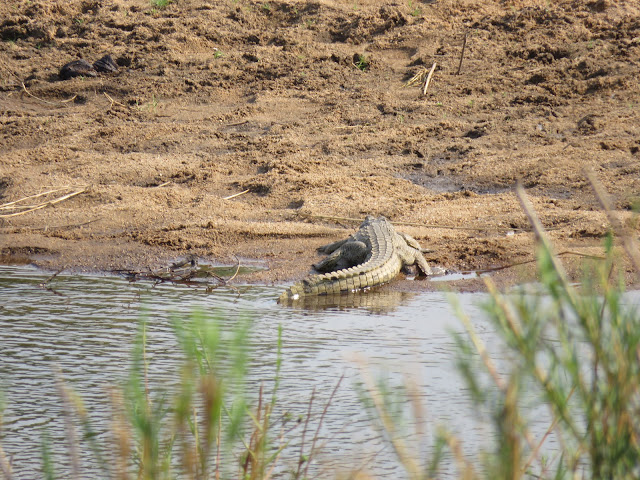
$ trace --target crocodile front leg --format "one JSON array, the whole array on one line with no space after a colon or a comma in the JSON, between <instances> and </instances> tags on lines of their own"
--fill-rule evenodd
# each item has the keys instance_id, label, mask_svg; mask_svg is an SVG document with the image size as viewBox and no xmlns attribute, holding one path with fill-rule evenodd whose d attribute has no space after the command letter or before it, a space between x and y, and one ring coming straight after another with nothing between
<instances>
[{"instance_id":1,"label":"crocodile front leg","mask_svg":"<svg viewBox=\"0 0 640 480\"><path fill-rule=\"evenodd\" d=\"M429 276L433 274L433 272L423 255L421 251L415 251L415 258L414 262L416 265L420 273L424 276Z\"/></svg>"}]
</instances>

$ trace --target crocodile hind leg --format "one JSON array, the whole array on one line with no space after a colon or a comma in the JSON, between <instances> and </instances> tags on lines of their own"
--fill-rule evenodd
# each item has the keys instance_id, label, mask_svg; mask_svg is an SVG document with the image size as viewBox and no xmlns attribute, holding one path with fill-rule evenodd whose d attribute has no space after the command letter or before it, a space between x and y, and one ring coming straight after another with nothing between
<instances>
[{"instance_id":1,"label":"crocodile hind leg","mask_svg":"<svg viewBox=\"0 0 640 480\"><path fill-rule=\"evenodd\" d=\"M341 242L333 242L342 244L327 257L313 266L316 271L324 273L331 272L355 266L361 264L366 260L369 253L369 249L365 243L360 241L343 241Z\"/></svg>"}]
</instances>

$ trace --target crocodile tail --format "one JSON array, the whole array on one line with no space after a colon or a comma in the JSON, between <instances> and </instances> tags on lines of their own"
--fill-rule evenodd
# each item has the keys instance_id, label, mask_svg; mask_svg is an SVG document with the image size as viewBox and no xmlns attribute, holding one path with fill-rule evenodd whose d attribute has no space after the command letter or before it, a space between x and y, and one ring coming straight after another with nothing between
<instances>
[{"instance_id":1,"label":"crocodile tail","mask_svg":"<svg viewBox=\"0 0 640 480\"><path fill-rule=\"evenodd\" d=\"M298 299L304 295L305 295L304 290L303 282L299 282L286 289L280 296L278 300L278 304L287 304Z\"/></svg>"},{"instance_id":2,"label":"crocodile tail","mask_svg":"<svg viewBox=\"0 0 640 480\"><path fill-rule=\"evenodd\" d=\"M278 303L289 303L298 299L304 296L313 295L322 295L340 292L340 281L345 282L345 278L341 278L341 275L344 275L345 270L338 271L320 275L313 275L295 284L284 291L279 298ZM347 289L346 283L343 288Z\"/></svg>"}]
</instances>

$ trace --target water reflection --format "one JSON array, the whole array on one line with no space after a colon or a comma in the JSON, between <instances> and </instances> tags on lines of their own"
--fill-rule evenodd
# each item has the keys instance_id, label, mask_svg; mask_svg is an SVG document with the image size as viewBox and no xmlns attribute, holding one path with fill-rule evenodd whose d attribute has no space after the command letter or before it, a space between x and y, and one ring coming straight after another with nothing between
<instances>
[{"instance_id":1,"label":"water reflection","mask_svg":"<svg viewBox=\"0 0 640 480\"><path fill-rule=\"evenodd\" d=\"M365 309L372 313L381 314L390 312L396 309L400 304L405 304L416 295L414 292L406 292L389 290L384 288L379 288L372 291L367 291L351 292L339 294L303 296L295 300L288 300L285 306L301 309L314 310L338 309L342 310L349 309Z\"/></svg>"},{"instance_id":2,"label":"water reflection","mask_svg":"<svg viewBox=\"0 0 640 480\"><path fill-rule=\"evenodd\" d=\"M446 299L439 292L416 295L390 291L361 296L361 308L347 308L339 301L331 305L317 304L304 309L283 308L275 303L282 288L253 286L221 287L208 294L203 288L145 282L130 283L121 278L59 274L47 284L53 291L39 287L50 275L28 267L0 267L0 378L6 401L2 432L2 446L11 458L17 478L40 478L40 440L43 429L49 432L56 461L64 465L66 453L62 407L52 371L59 367L68 383L81 395L97 425L98 439L105 440L112 412L107 393L112 386L121 384L128 369L132 347L141 315L147 319L148 384L153 388L169 388L176 378L180 355L171 327L171 319L184 317L196 308L219 318L224 328L230 329L244 317L253 318L250 384L256 392L262 383L269 390L275 370L279 324L283 327L283 364L280 383L280 408L274 415L290 414L295 418L306 415L311 393L315 389L313 421L317 421L340 375L346 375L324 419L319 441L325 447L316 467L323 478L331 477L336 470L344 473L365 463L377 478L400 478L403 472L364 412L354 386L361 376L351 359L358 352L374 371L381 365L391 378L401 381L409 371L418 383L428 414L427 430L432 432L442 422L464 435L465 446L484 446L489 430L482 416L470 416L470 406L452 366L453 343L448 330L462 330ZM494 336L475 305L482 296L466 294L459 297L485 343L491 345ZM96 478L89 456L86 451L84 468L89 478ZM295 463L295 456L281 461Z\"/></svg>"}]
</instances>

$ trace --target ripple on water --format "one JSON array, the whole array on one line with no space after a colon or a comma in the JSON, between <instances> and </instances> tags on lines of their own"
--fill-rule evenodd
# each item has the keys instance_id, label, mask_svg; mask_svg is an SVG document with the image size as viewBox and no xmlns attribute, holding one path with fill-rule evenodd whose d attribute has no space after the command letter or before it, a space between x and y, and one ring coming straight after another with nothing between
<instances>
[{"instance_id":1,"label":"ripple on water","mask_svg":"<svg viewBox=\"0 0 640 480\"><path fill-rule=\"evenodd\" d=\"M419 381L431 428L443 419L455 429L465 432L465 444L486 444L486 428L469 416L471 411L463 393L461 381L453 374L452 355L454 345L448 330L462 330L443 294L395 295L391 302L372 297L362 301L361 308L347 308L341 304L313 309L285 308L274 302L282 288L257 286L215 289L211 294L199 289L167 284L131 283L119 278L60 274L48 284L53 293L38 286L50 276L33 268L0 266L0 331L0 375L7 403L4 415L3 446L12 457L14 469L20 478L38 477L41 435L46 428L59 459L65 458L64 433L61 404L53 373L59 367L69 385L82 396L101 432L107 428L111 413L107 392L109 387L121 383L130 365L131 349L142 317L147 321L147 354L150 385L172 385L180 357L170 321L198 309L218 317L228 329L247 316L252 318L251 342L253 350L249 382L255 392L260 384L273 378L276 361L278 326L283 325L283 363L281 373L279 412L290 411L294 418L306 414L313 391L316 420L341 375L346 375L325 417L320 436L325 448L319 463L344 470L369 461L379 478L397 478L400 470L389 451L380 452L384 444L361 406L354 385L360 380L358 364L352 359L358 353L369 366L382 365L398 381L408 372ZM482 296L466 294L459 298L488 344L492 333L474 305Z\"/></svg>"}]
</instances>

